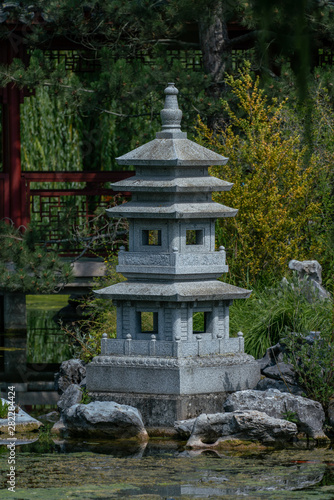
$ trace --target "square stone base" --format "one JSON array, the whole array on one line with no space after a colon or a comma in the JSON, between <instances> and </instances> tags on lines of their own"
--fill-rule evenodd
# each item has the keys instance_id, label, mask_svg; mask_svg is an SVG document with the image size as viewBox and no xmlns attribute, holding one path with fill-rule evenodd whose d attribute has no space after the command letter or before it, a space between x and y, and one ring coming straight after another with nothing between
<instances>
[{"instance_id":1,"label":"square stone base","mask_svg":"<svg viewBox=\"0 0 334 500\"><path fill-rule=\"evenodd\" d=\"M175 420L186 419L196 417L202 413L212 413L221 412L227 394L235 391L254 388L260 379L260 367L253 357L243 353L232 355L204 356L197 356L184 358L132 356L97 356L87 367L86 378L87 390L94 400L105 401L111 401L136 407L142 414L145 426L154 427L173 427Z\"/></svg>"},{"instance_id":2,"label":"square stone base","mask_svg":"<svg viewBox=\"0 0 334 500\"><path fill-rule=\"evenodd\" d=\"M180 420L194 418L198 416L202 413L212 413L223 412L223 403L227 400L228 393L224 392L217 394L177 395L164 395L138 394L116 393L107 393L89 392L89 396L94 400L101 401L113 401L119 404L132 406L138 409L142 416L145 427L158 427L173 428L175 420Z\"/></svg>"},{"instance_id":3,"label":"square stone base","mask_svg":"<svg viewBox=\"0 0 334 500\"><path fill-rule=\"evenodd\" d=\"M242 353L230 355L195 356L185 358L133 356L97 356L87 367L87 390L91 392L100 392L169 395L188 395L220 393L254 388L260 379L260 367L253 357Z\"/></svg>"}]
</instances>

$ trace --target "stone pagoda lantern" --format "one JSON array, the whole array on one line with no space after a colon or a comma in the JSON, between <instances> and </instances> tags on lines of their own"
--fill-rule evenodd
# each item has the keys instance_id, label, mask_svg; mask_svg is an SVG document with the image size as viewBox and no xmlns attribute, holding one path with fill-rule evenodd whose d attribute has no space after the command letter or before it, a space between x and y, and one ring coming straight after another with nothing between
<instances>
[{"instance_id":1,"label":"stone pagoda lantern","mask_svg":"<svg viewBox=\"0 0 334 500\"><path fill-rule=\"evenodd\" d=\"M136 176L114 183L115 191L132 191L132 201L107 210L109 217L126 217L129 222L129 249L120 248L118 269L128 280L94 292L101 298L112 299L117 308L117 339L109 339L105 333L102 340L101 353L87 367L87 389L94 400L109 400L137 407L142 413L145 426L172 426L175 420L194 417L203 412L208 413L220 411L228 392L254 387L260 378L259 369L253 357L245 354L242 333L235 338L229 338L229 307L234 299L246 299L251 292L217 280L227 269L224 247L215 252L215 222L217 218L234 217L238 211L212 201L212 191L230 191L232 184L209 175L208 168L212 165L224 165L228 159L187 139L187 135L180 128L182 114L177 101L178 91L171 82L165 90L165 105L161 113L162 129L152 141L118 158L118 165L132 165L136 167Z\"/></svg>"}]
</instances>

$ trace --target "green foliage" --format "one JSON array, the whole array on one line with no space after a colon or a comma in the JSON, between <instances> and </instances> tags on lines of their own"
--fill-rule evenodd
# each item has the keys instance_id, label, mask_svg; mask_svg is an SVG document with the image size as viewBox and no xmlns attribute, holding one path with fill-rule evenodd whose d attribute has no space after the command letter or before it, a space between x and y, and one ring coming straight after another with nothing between
<instances>
[{"instance_id":1,"label":"green foliage","mask_svg":"<svg viewBox=\"0 0 334 500\"><path fill-rule=\"evenodd\" d=\"M88 404L93 401L92 400L87 391L85 388L81 388L82 395L81 404Z\"/></svg>"},{"instance_id":2,"label":"green foliage","mask_svg":"<svg viewBox=\"0 0 334 500\"><path fill-rule=\"evenodd\" d=\"M197 333L205 332L205 313L203 312L197 312L193 314L193 332L199 332Z\"/></svg>"},{"instance_id":3,"label":"green foliage","mask_svg":"<svg viewBox=\"0 0 334 500\"><path fill-rule=\"evenodd\" d=\"M334 307L332 299L320 299L317 293L307 280L298 280L293 276L288 282L283 282L270 288L255 291L247 301L236 301L231 308L230 315L231 334L236 334L240 329L244 332L245 344L245 351L257 358L262 357L267 349L278 342L285 346L285 362L292 364L297 375L300 386L304 389L306 397L321 402L326 412L330 400L334 395L334 345L333 341ZM314 342L306 340L310 333L315 331ZM288 415L286 419L293 422L292 417Z\"/></svg>"},{"instance_id":4,"label":"green foliage","mask_svg":"<svg viewBox=\"0 0 334 500\"><path fill-rule=\"evenodd\" d=\"M25 171L74 171L81 170L81 162L80 139L78 131L78 118L65 109L62 101L51 94L49 90L44 88L37 88L36 95L25 99L24 103L21 107L21 111L22 169Z\"/></svg>"},{"instance_id":5,"label":"green foliage","mask_svg":"<svg viewBox=\"0 0 334 500\"><path fill-rule=\"evenodd\" d=\"M299 104L308 104L308 100L312 95L312 88L309 84L309 79L316 54L320 51L328 49L331 45L333 38L333 17L334 7L332 2L322 1L324 2L297 0L291 4L289 0L272 1L262 0L255 0L248 2L241 0L243 11L243 22L250 28L259 30L256 44L257 62L257 68L261 68L263 76L267 73L267 79L271 84L274 82L272 69L282 76L281 69L284 64L288 64L291 70L298 95ZM304 129L308 134L313 111L312 106L308 106L307 115L308 121L304 123Z\"/></svg>"},{"instance_id":6,"label":"green foliage","mask_svg":"<svg viewBox=\"0 0 334 500\"><path fill-rule=\"evenodd\" d=\"M228 74L226 80L230 87L234 102L233 107L228 101L222 101L222 107L228 118L227 127L218 134L214 134L203 122L199 121L198 130L198 142L230 158L225 166L212 167L212 175L234 183L230 192L214 194L214 200L239 209L237 217L220 220L217 232L217 246L223 245L227 250L228 261L232 278L245 285L249 281L253 283L267 275L280 276L284 274L288 261L293 258L303 260L319 251L317 227L320 220L320 202L316 195L315 186L321 167L314 155L308 155L297 134L292 132L287 137L285 130L286 124L283 119L283 111L286 102L279 103L276 99L269 103L259 85L259 78L253 79L247 63L239 73L238 79Z\"/></svg>"},{"instance_id":7,"label":"green foliage","mask_svg":"<svg viewBox=\"0 0 334 500\"><path fill-rule=\"evenodd\" d=\"M286 361L292 364L298 376L299 383L305 390L307 397L313 400L319 401L322 405L325 411L327 411L330 400L334 395L334 357L333 318L329 319L324 327L311 345L305 342L303 334L289 332L284 338L284 343L287 350L286 355ZM331 312L333 317L333 304L331 304Z\"/></svg>"},{"instance_id":8,"label":"green foliage","mask_svg":"<svg viewBox=\"0 0 334 500\"><path fill-rule=\"evenodd\" d=\"M8 414L8 410L11 404L7 403L0 398L0 418L3 419L7 419Z\"/></svg>"},{"instance_id":9,"label":"green foliage","mask_svg":"<svg viewBox=\"0 0 334 500\"><path fill-rule=\"evenodd\" d=\"M34 293L52 293L60 290L71 278L71 268L69 264L60 261L60 259L55 253L47 253L44 248L37 244L33 233L29 229L24 232L3 221L0 221L0 289L9 292Z\"/></svg>"},{"instance_id":10,"label":"green foliage","mask_svg":"<svg viewBox=\"0 0 334 500\"><path fill-rule=\"evenodd\" d=\"M51 100L56 97L64 114L73 113L81 115L74 117L74 121L86 120L94 116L95 124L92 129L99 132L104 113L118 123L116 137L126 133L129 141L129 130L134 130L137 134L130 134L141 141L139 136L149 129L142 126L145 121L160 127L161 92L156 93L157 89L163 89L168 81L175 81L184 94L185 100L182 105L184 116L183 122L188 130L192 129L198 110L206 116L215 105L204 92L210 85L210 77L203 72L199 63L200 45L196 36L189 42L189 25L210 17L215 2L211 0L176 0L152 2L127 2L116 0L83 3L67 0L59 3L55 1L39 3L48 24L30 24L22 33L10 33L4 23L0 25L0 37L9 38L17 46L24 44L29 49L29 60L26 66L16 57L10 66L0 66L0 85L5 86L9 83L35 90L39 87L48 89ZM48 42L57 43L58 38L67 40L74 39L80 48L75 53L84 66L89 62L94 64L95 71L73 73L66 70L64 61L54 60L40 48L48 46ZM118 138L115 142L111 136L111 140L122 155L123 142ZM20 15L11 8L7 22ZM197 59L197 72L192 69L192 58ZM182 51L177 57L170 50L176 48ZM27 8L37 11L30 3ZM181 62L183 58L189 59L188 63ZM232 1L228 10L234 9ZM66 52L61 51L60 60ZM82 130L90 132L87 126ZM76 157L76 147L73 152Z\"/></svg>"},{"instance_id":11,"label":"green foliage","mask_svg":"<svg viewBox=\"0 0 334 500\"><path fill-rule=\"evenodd\" d=\"M62 329L66 332L71 340L73 355L87 362L100 353L101 349L101 341L103 333L107 333L109 338L116 338L116 308L112 303L112 301L98 298L93 294L79 302L83 312L83 319L73 325L62 325ZM95 279L95 289L99 289L125 280L123 276L116 272L116 257L111 255L105 262L107 266L106 275Z\"/></svg>"},{"instance_id":12,"label":"green foliage","mask_svg":"<svg viewBox=\"0 0 334 500\"><path fill-rule=\"evenodd\" d=\"M296 414L297 413L290 410L287 411L282 414L282 415L284 419L290 422L297 424L299 423L299 419Z\"/></svg>"},{"instance_id":13,"label":"green foliage","mask_svg":"<svg viewBox=\"0 0 334 500\"><path fill-rule=\"evenodd\" d=\"M290 332L298 332L302 335L308 335L310 331L326 332L332 323L333 305L332 300L320 300L307 281L300 281L295 277L291 277L288 282L284 282L274 285L270 288L256 289L247 301L235 301L230 312L230 322L231 334L236 335L240 329L244 334L245 342L245 351L257 358L262 357L270 346L274 345Z\"/></svg>"}]
</instances>

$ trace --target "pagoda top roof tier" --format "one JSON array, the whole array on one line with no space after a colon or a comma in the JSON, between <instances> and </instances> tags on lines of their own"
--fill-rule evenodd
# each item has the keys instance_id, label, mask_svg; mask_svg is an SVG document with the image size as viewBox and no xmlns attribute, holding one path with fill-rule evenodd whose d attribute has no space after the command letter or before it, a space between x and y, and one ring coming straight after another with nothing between
<instances>
[{"instance_id":1,"label":"pagoda top roof tier","mask_svg":"<svg viewBox=\"0 0 334 500\"><path fill-rule=\"evenodd\" d=\"M173 83L169 83L168 86L164 91L166 95L164 107L161 112L162 126L162 131L157 133L155 139L120 157L116 158L118 165L149 166L182 166L186 167L197 166L225 165L229 159L187 139L187 134L181 131L180 124L181 124L182 112L178 107L177 96L178 92Z\"/></svg>"},{"instance_id":2,"label":"pagoda top roof tier","mask_svg":"<svg viewBox=\"0 0 334 500\"><path fill-rule=\"evenodd\" d=\"M225 165L228 159L187 139L171 138L165 138L161 139L157 138L120 157L116 158L118 165L127 165L140 166L144 165L153 166L181 166L185 167L200 166Z\"/></svg>"}]
</instances>

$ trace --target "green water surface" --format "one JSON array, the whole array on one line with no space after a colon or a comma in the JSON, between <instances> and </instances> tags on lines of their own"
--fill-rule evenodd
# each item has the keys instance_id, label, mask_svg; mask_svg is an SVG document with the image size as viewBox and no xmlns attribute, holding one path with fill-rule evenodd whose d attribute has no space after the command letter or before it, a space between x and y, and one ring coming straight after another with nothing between
<instances>
[{"instance_id":1,"label":"green water surface","mask_svg":"<svg viewBox=\"0 0 334 500\"><path fill-rule=\"evenodd\" d=\"M57 312L68 304L68 296L55 294L53 295L26 295L27 319L27 363L59 363L71 357L71 353L69 343L69 339L59 326L53 319Z\"/></svg>"},{"instance_id":2,"label":"green water surface","mask_svg":"<svg viewBox=\"0 0 334 500\"><path fill-rule=\"evenodd\" d=\"M151 441L146 445L127 444L108 441L69 441L56 439L47 453L39 453L38 442L30 445L16 446L16 492L7 491L6 477L8 466L8 451L5 446L1 447L0 460L1 480L0 498L25 499L84 499L105 498L158 499L223 499L230 500L239 498L258 499L334 499L334 453L331 448L295 449L268 451L212 451L197 452L186 450L182 444L176 441Z\"/></svg>"}]
</instances>

